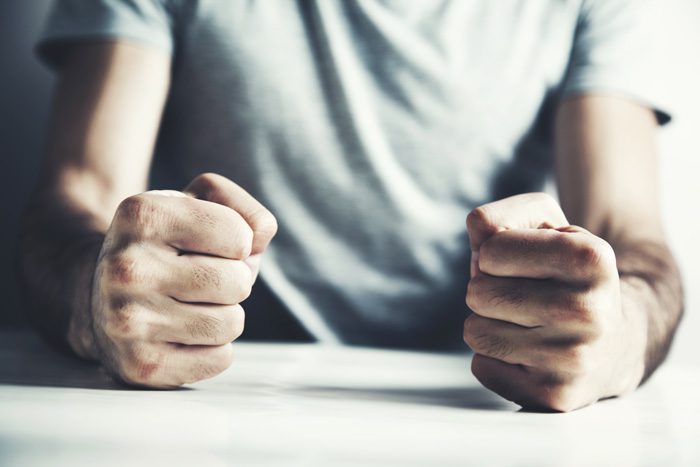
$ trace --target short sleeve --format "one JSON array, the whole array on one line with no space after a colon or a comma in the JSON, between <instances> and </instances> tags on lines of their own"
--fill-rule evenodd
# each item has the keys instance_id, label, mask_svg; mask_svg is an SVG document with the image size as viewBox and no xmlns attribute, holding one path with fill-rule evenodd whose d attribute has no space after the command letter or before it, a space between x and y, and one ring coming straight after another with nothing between
<instances>
[{"instance_id":1,"label":"short sleeve","mask_svg":"<svg viewBox=\"0 0 700 467\"><path fill-rule=\"evenodd\" d=\"M631 99L654 110L659 124L665 124L672 118L665 86L664 71L661 58L659 34L661 30L654 21L654 10L657 6L653 0L582 0L581 8L567 75L562 95L578 95L598 91L620 95Z\"/></svg>"},{"instance_id":2,"label":"short sleeve","mask_svg":"<svg viewBox=\"0 0 700 467\"><path fill-rule=\"evenodd\" d=\"M163 0L56 0L50 13L44 30L37 45L37 52L40 58L52 67L59 66L66 45L84 40L122 38L145 43L162 49L171 54L173 50L173 38L174 22L171 7Z\"/></svg>"}]
</instances>

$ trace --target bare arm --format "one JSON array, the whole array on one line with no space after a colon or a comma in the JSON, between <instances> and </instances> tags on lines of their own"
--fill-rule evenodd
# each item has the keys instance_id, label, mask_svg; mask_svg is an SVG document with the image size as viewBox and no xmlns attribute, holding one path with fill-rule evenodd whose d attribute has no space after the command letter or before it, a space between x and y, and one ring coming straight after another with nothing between
<instances>
[{"instance_id":1,"label":"bare arm","mask_svg":"<svg viewBox=\"0 0 700 467\"><path fill-rule=\"evenodd\" d=\"M47 156L39 183L27 214L20 259L21 279L27 299L31 319L49 340L86 358L95 359L97 355L92 335L89 308L91 283L102 241L118 205L125 197L145 191L155 138L169 84L169 56L161 51L124 42L101 42L73 46L62 65L54 98Z\"/></svg>"},{"instance_id":2,"label":"bare arm","mask_svg":"<svg viewBox=\"0 0 700 467\"><path fill-rule=\"evenodd\" d=\"M623 99L603 96L586 96L567 100L563 103L557 116L556 135L556 172L561 204L570 222L582 226L608 241L615 251L620 276L623 307L633 322L638 324L634 338L642 342L644 350L644 379L648 378L666 356L683 311L683 295L679 271L665 240L661 221L656 142L655 143L656 122L650 110Z\"/></svg>"},{"instance_id":3,"label":"bare arm","mask_svg":"<svg viewBox=\"0 0 700 467\"><path fill-rule=\"evenodd\" d=\"M651 111L623 99L606 96L586 96L564 100L557 115L555 147L557 179L562 206L545 193L523 194L477 207L467 219L472 251L472 277L468 285L467 302L474 313L465 320L464 339L475 351L471 371L486 387L528 408L569 411L602 399L629 393L654 371L666 355L681 314L682 298L679 274L665 242L661 226L656 175L655 122Z\"/></svg>"},{"instance_id":4,"label":"bare arm","mask_svg":"<svg viewBox=\"0 0 700 467\"><path fill-rule=\"evenodd\" d=\"M276 221L270 212L234 182L215 174L201 174L182 191L145 191L157 131L169 85L170 60L164 52L118 40L73 47L64 64L57 88L46 168L28 215L21 257L22 277L34 322L50 340L87 359L97 360L113 375L126 383L167 389L213 376L227 369L233 360L231 343L243 332L244 312L240 303L248 297L258 272L261 255L276 232Z\"/></svg>"}]
</instances>

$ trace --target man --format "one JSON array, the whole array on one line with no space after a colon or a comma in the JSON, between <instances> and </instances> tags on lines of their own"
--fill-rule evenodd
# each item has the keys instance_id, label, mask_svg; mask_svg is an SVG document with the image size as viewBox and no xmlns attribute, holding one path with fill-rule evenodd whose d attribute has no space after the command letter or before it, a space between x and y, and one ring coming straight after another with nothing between
<instances>
[{"instance_id":1,"label":"man","mask_svg":"<svg viewBox=\"0 0 700 467\"><path fill-rule=\"evenodd\" d=\"M22 253L22 271L32 316L45 335L84 358L99 361L118 378L130 384L168 388L214 376L231 365L232 345L243 329L245 301L258 274L294 317L316 340L348 344L452 349L462 337L475 352L471 370L486 387L526 407L566 411L632 391L656 369L666 355L683 308L679 275L663 236L656 176L655 126L668 120L650 73L648 20L645 2L608 1L326 1L290 2L101 0L58 2L38 50L59 72L44 176L30 210ZM181 191L146 191L153 154L180 179L192 181ZM539 190L553 165L561 204ZM464 292L468 280L466 303L474 312L465 319ZM264 318L263 327L280 327L273 319ZM248 312L266 317L266 306Z\"/></svg>"}]
</instances>

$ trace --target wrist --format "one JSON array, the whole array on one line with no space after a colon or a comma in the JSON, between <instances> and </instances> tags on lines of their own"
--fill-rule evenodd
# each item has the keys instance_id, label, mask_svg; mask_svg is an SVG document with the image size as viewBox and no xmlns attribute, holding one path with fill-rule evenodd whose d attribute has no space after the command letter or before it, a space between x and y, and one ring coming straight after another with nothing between
<instances>
[{"instance_id":1,"label":"wrist","mask_svg":"<svg viewBox=\"0 0 700 467\"><path fill-rule=\"evenodd\" d=\"M68 328L66 337L68 344L73 352L81 358L95 361L99 359L99 355L92 327L92 321L89 310L82 310L79 312L73 313Z\"/></svg>"},{"instance_id":2,"label":"wrist","mask_svg":"<svg viewBox=\"0 0 700 467\"><path fill-rule=\"evenodd\" d=\"M87 284L87 293L76 294L67 330L66 339L72 351L79 357L87 360L98 361L100 356L94 330L94 323L92 311L93 307L93 292L92 287L100 251L102 246L101 241L94 244L90 256L91 259L81 268L78 278L78 284Z\"/></svg>"},{"instance_id":3,"label":"wrist","mask_svg":"<svg viewBox=\"0 0 700 467\"><path fill-rule=\"evenodd\" d=\"M636 284L622 280L621 285L621 303L622 325L619 353L619 357L613 367L613 375L612 396L619 396L634 391L643 381L646 365L647 333L648 321L642 302L644 291Z\"/></svg>"}]
</instances>

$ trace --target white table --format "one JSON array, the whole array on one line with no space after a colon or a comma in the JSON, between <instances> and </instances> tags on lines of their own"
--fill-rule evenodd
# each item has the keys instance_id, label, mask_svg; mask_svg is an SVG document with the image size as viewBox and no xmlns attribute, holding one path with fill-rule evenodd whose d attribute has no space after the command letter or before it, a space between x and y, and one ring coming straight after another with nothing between
<instances>
[{"instance_id":1,"label":"white table","mask_svg":"<svg viewBox=\"0 0 700 467\"><path fill-rule=\"evenodd\" d=\"M429 354L312 345L236 344L236 363L221 376L177 391L132 390L120 387L95 368L51 352L32 334L0 332L0 465L102 466L147 465L361 465L440 466L458 465L587 466L653 466L700 465L700 367L664 367L648 385L625 399L606 401L570 414L525 413L482 388L469 372L469 356Z\"/></svg>"}]
</instances>

